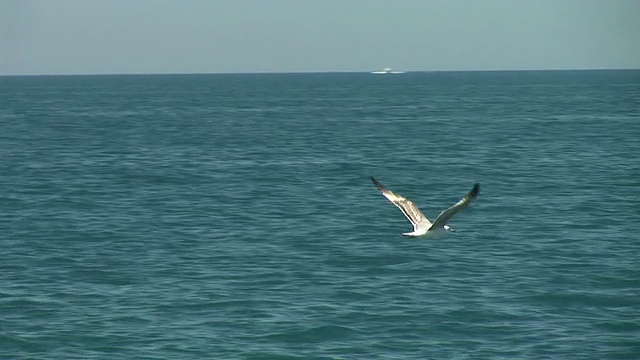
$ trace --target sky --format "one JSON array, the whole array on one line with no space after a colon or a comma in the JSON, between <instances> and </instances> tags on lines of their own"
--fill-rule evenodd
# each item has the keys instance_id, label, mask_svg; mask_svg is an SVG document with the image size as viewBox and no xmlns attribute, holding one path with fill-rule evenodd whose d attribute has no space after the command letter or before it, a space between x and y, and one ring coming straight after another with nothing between
<instances>
[{"instance_id":1,"label":"sky","mask_svg":"<svg viewBox=\"0 0 640 360\"><path fill-rule=\"evenodd\" d=\"M640 0L289 0L0 0L0 75L70 74L207 73L368 71L388 67L408 71L578 69L640 69Z\"/></svg>"}]
</instances>

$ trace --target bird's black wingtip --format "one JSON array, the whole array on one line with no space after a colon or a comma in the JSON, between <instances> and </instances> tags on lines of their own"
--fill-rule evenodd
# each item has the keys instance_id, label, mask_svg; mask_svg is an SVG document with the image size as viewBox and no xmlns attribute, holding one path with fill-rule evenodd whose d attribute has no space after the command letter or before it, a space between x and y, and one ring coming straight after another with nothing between
<instances>
[{"instance_id":1,"label":"bird's black wingtip","mask_svg":"<svg viewBox=\"0 0 640 360\"><path fill-rule=\"evenodd\" d=\"M370 176L370 178L372 182L378 189L382 190L383 188L381 184L372 176Z\"/></svg>"},{"instance_id":2,"label":"bird's black wingtip","mask_svg":"<svg viewBox=\"0 0 640 360\"><path fill-rule=\"evenodd\" d=\"M480 188L480 187L479 183L475 183L473 186L472 190L470 192L471 197L475 197L479 194Z\"/></svg>"}]
</instances>

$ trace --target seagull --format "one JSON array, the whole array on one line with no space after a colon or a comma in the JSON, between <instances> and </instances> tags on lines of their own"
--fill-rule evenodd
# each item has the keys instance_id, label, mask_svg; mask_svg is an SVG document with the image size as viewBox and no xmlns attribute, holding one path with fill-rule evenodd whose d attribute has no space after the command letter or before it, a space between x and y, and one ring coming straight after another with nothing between
<instances>
[{"instance_id":1,"label":"seagull","mask_svg":"<svg viewBox=\"0 0 640 360\"><path fill-rule=\"evenodd\" d=\"M418 237L427 235L431 235L445 231L455 231L446 224L454 215L468 207L473 200L475 200L479 193L479 184L475 183L471 191L454 205L446 209L440 213L433 223L430 222L414 202L387 189L373 177L371 177L373 184L381 191L382 195L402 211L406 218L410 221L413 226L413 232L403 233L402 235L408 237Z\"/></svg>"}]
</instances>

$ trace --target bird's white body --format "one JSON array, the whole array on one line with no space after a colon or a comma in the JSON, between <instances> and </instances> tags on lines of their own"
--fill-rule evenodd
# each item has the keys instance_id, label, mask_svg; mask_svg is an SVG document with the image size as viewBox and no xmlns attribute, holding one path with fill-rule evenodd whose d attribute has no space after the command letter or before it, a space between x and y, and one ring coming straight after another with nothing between
<instances>
[{"instance_id":1,"label":"bird's white body","mask_svg":"<svg viewBox=\"0 0 640 360\"><path fill-rule=\"evenodd\" d=\"M455 232L452 228L447 225L442 226L444 227L434 228L436 229L427 228L423 227L419 229L412 232L402 233L403 236L408 237L420 237L424 236L433 237L444 235L450 232Z\"/></svg>"}]
</instances>

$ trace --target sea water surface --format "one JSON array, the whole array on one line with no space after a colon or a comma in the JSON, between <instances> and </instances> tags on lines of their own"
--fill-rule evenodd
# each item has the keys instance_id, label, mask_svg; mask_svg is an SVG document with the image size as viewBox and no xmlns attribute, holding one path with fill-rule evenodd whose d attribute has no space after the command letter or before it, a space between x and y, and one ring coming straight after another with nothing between
<instances>
[{"instance_id":1,"label":"sea water surface","mask_svg":"<svg viewBox=\"0 0 640 360\"><path fill-rule=\"evenodd\" d=\"M301 74L0 77L0 359L640 359L640 71L535 71L515 72L410 73L390 76L363 74ZM409 222L369 182L372 175L392 190L415 201L431 220L479 182L482 188L476 203L451 221L457 232L438 239L408 239L399 234L412 230Z\"/></svg>"}]
</instances>

